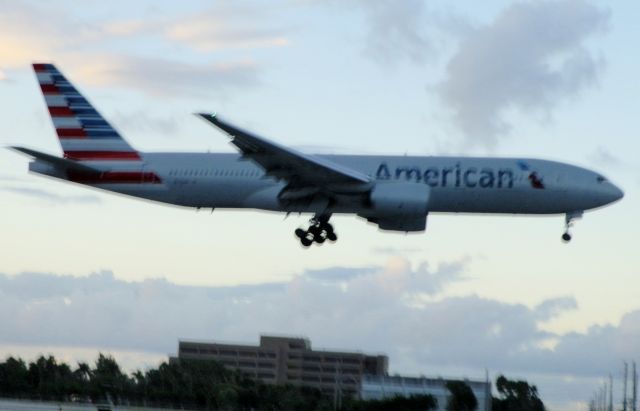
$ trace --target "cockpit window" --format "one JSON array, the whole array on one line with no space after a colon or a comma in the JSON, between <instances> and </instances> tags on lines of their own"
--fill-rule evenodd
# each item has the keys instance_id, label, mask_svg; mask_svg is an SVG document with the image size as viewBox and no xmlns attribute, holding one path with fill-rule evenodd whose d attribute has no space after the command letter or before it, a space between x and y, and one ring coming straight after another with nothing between
<instances>
[{"instance_id":1,"label":"cockpit window","mask_svg":"<svg viewBox=\"0 0 640 411\"><path fill-rule=\"evenodd\" d=\"M607 181L608 180L604 177L600 175L598 175L597 178L598 183L603 183Z\"/></svg>"}]
</instances>

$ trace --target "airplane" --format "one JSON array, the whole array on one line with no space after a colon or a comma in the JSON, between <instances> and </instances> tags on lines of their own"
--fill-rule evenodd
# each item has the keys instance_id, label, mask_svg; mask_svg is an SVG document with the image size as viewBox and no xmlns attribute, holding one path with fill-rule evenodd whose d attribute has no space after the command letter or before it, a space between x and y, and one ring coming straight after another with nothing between
<instances>
[{"instance_id":1,"label":"airplane","mask_svg":"<svg viewBox=\"0 0 640 411\"><path fill-rule=\"evenodd\" d=\"M294 231L303 247L337 241L337 235L330 221L332 214L355 214L385 230L403 232L420 232L426 229L427 216L431 213L552 214L565 214L565 229L561 239L566 242L571 241L570 226L588 210L601 207L622 199L623 191L600 174L574 165L539 159L520 158L360 155L318 155L306 154L242 129L211 113L197 113L200 117L228 135L239 153L153 153L137 151L113 128L52 63L34 63L33 67L63 151L62 157L18 146L12 148L34 159L28 164L31 172L134 197L186 207L220 209L257 209L283 212L312 214L308 228Z\"/></svg>"}]
</instances>

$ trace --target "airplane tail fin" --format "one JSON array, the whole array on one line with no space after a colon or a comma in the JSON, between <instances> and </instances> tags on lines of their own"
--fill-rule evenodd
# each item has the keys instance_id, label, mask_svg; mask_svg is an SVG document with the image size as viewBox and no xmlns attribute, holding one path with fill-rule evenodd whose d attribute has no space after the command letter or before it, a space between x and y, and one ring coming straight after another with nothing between
<instances>
[{"instance_id":1,"label":"airplane tail fin","mask_svg":"<svg viewBox=\"0 0 640 411\"><path fill-rule=\"evenodd\" d=\"M132 167L134 162L141 162L140 153L130 146L122 137L77 90L61 73L53 64L41 63L34 63L33 67L38 80L54 126L63 150L65 158L82 162L89 162L97 165L109 163L125 163Z\"/></svg>"}]
</instances>

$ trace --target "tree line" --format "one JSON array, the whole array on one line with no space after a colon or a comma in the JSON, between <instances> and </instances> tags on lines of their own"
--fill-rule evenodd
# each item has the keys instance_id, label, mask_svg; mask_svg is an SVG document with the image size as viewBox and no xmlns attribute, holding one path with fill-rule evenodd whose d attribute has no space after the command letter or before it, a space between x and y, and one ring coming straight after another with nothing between
<instances>
[{"instance_id":1,"label":"tree line","mask_svg":"<svg viewBox=\"0 0 640 411\"><path fill-rule=\"evenodd\" d=\"M112 357L100 354L93 367L81 361L75 369L51 356L42 356L27 364L23 360L10 357L0 365L0 397L34 399L47 401L112 402L117 405L137 405L153 407L214 410L332 410L332 403L317 390L301 387L268 385L252 379L239 372L228 369L214 361L185 360L164 362L157 367L127 375Z\"/></svg>"},{"instance_id":2,"label":"tree line","mask_svg":"<svg viewBox=\"0 0 640 411\"><path fill-rule=\"evenodd\" d=\"M214 361L184 360L164 362L157 367L128 374L122 371L116 360L101 353L93 366L81 361L74 369L64 362L59 362L52 356L42 356L28 363L18 358L10 357L0 364L0 397L62 402L71 401L100 403L111 402L117 405L132 405L152 407L206 410L288 411L307 410L328 411L334 409L334 399L326 396L318 389L288 385L271 385L251 378L237 371L231 370ZM496 387L500 396L493 399L493 410L498 411L544 411L544 406L538 397L536 388L523 381L511 381L502 376L496 380ZM371 400L348 399L342 405L342 411L420 410L425 411L437 409L437 401L432 395L417 395L410 397L400 397ZM472 411L477 409L478 403L470 387L462 381L448 381L447 387L451 395L446 406L447 411Z\"/></svg>"}]
</instances>

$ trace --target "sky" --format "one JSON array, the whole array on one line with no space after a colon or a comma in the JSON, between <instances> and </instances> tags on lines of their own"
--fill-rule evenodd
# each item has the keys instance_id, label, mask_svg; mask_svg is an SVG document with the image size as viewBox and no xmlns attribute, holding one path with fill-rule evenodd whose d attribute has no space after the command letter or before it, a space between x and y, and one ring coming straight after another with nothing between
<instances>
[{"instance_id":1,"label":"sky","mask_svg":"<svg viewBox=\"0 0 640 411\"><path fill-rule=\"evenodd\" d=\"M425 234L388 234L354 216L333 217L340 241L303 250L292 234L308 217L253 211L195 211L132 199L28 174L27 159L9 150L0 150L0 195L3 211L0 221L0 356L52 353L70 362L96 359L98 351L111 353L129 369L152 366L176 352L178 338L257 343L260 334L303 335L317 347L387 353L392 374L481 378L503 374L537 383L542 397L552 410L581 410L611 372L616 400L620 402L622 362L637 359L640 345L640 253L636 252L640 180L637 131L640 60L634 42L639 36L640 5L630 1L547 0L535 1L305 0L48 2L0 0L0 144L24 146L54 154L61 153L30 63L54 62L135 148L144 151L234 151L225 136L192 115L198 111L215 111L237 124L308 153L516 156L558 160L597 170L625 190L624 200L609 207L587 213L575 226L571 244L562 244L563 216L430 215Z\"/></svg>"}]
</instances>

